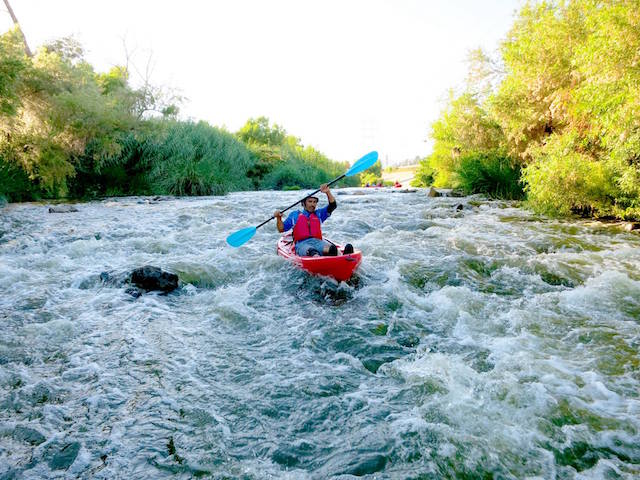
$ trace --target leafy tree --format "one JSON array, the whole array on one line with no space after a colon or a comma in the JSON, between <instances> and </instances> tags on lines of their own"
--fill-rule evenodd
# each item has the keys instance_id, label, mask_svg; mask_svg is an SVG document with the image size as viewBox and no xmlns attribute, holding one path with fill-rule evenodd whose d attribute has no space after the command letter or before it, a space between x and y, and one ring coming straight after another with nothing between
<instances>
[{"instance_id":1,"label":"leafy tree","mask_svg":"<svg viewBox=\"0 0 640 480\"><path fill-rule=\"evenodd\" d=\"M457 186L458 182L456 171L459 165L460 157L474 152L493 151L502 151L505 140L500 126L481 105L476 94L464 93L456 98L451 91L449 102L441 116L432 126L431 136L434 140L433 153L421 163L419 174L426 180L432 179L434 184L440 187Z\"/></svg>"},{"instance_id":2,"label":"leafy tree","mask_svg":"<svg viewBox=\"0 0 640 480\"><path fill-rule=\"evenodd\" d=\"M257 118L250 118L245 124L237 133L238 138L245 143L249 145L255 145L253 144L272 146L282 146L285 142L287 135L285 130L277 124L271 125L267 117L262 116Z\"/></svg>"},{"instance_id":3,"label":"leafy tree","mask_svg":"<svg viewBox=\"0 0 640 480\"><path fill-rule=\"evenodd\" d=\"M556 3L544 2L523 9L503 49L503 54L509 73L494 100L495 111L510 141L510 148L531 166L524 171L530 201L533 207L545 212L588 211L595 215L616 215L626 217L640 217L640 166L640 131L638 120L640 101L640 71L637 67L640 44L640 9L635 1L615 1L576 0ZM558 182L562 182L565 188L557 192Z\"/></svg>"},{"instance_id":4,"label":"leafy tree","mask_svg":"<svg viewBox=\"0 0 640 480\"><path fill-rule=\"evenodd\" d=\"M438 121L433 124L434 152L421 166L422 176L440 186L462 186L469 181L484 183L490 172L503 171L495 178L514 179L509 170L495 170L495 166L508 164L497 160L507 155L512 173L520 169L530 205L537 210L551 214L586 213L597 216L610 215L626 218L640 218L640 125L637 113L640 109L640 9L634 0L567 0L529 2L520 11L501 48L501 61L495 62L478 50L471 55L470 82L466 93L451 99ZM502 180L486 191L517 192L503 187Z\"/></svg>"},{"instance_id":5,"label":"leafy tree","mask_svg":"<svg viewBox=\"0 0 640 480\"><path fill-rule=\"evenodd\" d=\"M20 97L24 89L24 75L28 74L29 64L30 63L25 53L21 35L18 29L14 28L5 34L0 36L0 117L11 117L16 115L18 109L21 104Z\"/></svg>"},{"instance_id":6,"label":"leafy tree","mask_svg":"<svg viewBox=\"0 0 640 480\"><path fill-rule=\"evenodd\" d=\"M575 39L573 33L583 35L575 16L566 17L559 15L556 7L550 2L544 1L538 4L527 4L520 12L517 20L502 45L502 55L505 66L506 75L491 102L492 113L500 124L508 141L510 153L520 158L525 162L531 160L531 150L542 143L547 136L565 126L567 122L567 100L572 81L572 60L569 46L573 44Z\"/></svg>"},{"instance_id":7,"label":"leafy tree","mask_svg":"<svg viewBox=\"0 0 640 480\"><path fill-rule=\"evenodd\" d=\"M435 178L435 173L434 169L430 165L429 159L428 157L420 161L413 180L411 184L412 186L421 187L425 187L433 185Z\"/></svg>"}]
</instances>

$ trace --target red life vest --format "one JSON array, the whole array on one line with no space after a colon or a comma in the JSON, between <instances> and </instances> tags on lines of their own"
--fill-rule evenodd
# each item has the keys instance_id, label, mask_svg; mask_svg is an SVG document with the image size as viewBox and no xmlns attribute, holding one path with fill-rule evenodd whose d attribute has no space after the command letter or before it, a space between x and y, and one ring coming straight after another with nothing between
<instances>
[{"instance_id":1,"label":"red life vest","mask_svg":"<svg viewBox=\"0 0 640 480\"><path fill-rule=\"evenodd\" d=\"M311 237L322 239L321 222L319 218L315 213L311 213L308 217L301 213L300 213L294 226L293 231L293 237L296 243Z\"/></svg>"}]
</instances>

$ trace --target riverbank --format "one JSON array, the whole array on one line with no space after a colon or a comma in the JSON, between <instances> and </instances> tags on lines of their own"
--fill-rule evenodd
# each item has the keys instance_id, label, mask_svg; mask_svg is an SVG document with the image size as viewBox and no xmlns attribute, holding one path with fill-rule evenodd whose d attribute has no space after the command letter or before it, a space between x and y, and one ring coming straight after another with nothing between
<instances>
[{"instance_id":1,"label":"riverbank","mask_svg":"<svg viewBox=\"0 0 640 480\"><path fill-rule=\"evenodd\" d=\"M419 167L419 165L408 165L410 166L390 167L383 169L382 174L382 178L384 182L389 182L393 183L397 182L403 185L403 187L410 187L411 182L414 178Z\"/></svg>"}]
</instances>

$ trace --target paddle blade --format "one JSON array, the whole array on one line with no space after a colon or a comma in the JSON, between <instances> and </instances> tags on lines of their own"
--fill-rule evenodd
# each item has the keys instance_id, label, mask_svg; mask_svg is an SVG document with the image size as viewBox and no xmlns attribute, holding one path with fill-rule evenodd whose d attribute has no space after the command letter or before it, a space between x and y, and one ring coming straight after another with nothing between
<instances>
[{"instance_id":1,"label":"paddle blade","mask_svg":"<svg viewBox=\"0 0 640 480\"><path fill-rule=\"evenodd\" d=\"M375 164L378 159L378 152L372 151L362 157L356 162L352 165L350 169L345 173L345 176L352 176L366 170Z\"/></svg>"},{"instance_id":2,"label":"paddle blade","mask_svg":"<svg viewBox=\"0 0 640 480\"><path fill-rule=\"evenodd\" d=\"M242 245L251 239L255 235L256 231L256 227L249 227L244 229L237 231L232 234L228 236L226 240L229 245L233 247L238 247Z\"/></svg>"}]
</instances>

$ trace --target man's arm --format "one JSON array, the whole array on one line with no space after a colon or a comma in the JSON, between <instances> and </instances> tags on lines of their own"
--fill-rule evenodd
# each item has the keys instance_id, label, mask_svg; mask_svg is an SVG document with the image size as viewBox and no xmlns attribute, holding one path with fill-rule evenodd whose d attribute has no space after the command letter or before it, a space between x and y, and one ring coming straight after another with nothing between
<instances>
[{"instance_id":1,"label":"man's arm","mask_svg":"<svg viewBox=\"0 0 640 480\"><path fill-rule=\"evenodd\" d=\"M290 213L286 220L283 223L282 218L282 214L278 209L274 213L274 218L276 218L276 225L279 232L282 233L291 229L294 225L295 221L297 218L297 212L295 211Z\"/></svg>"},{"instance_id":2,"label":"man's arm","mask_svg":"<svg viewBox=\"0 0 640 480\"><path fill-rule=\"evenodd\" d=\"M328 203L329 203L327 207L327 214L330 215L337 207L337 203L334 197L331 192L329 187L327 184L323 184L320 188L321 192L326 194L327 196Z\"/></svg>"}]
</instances>

